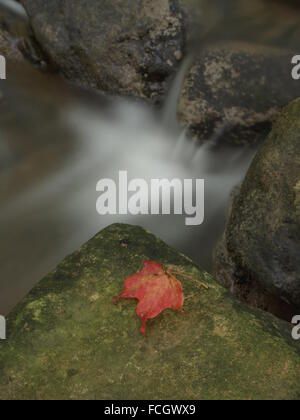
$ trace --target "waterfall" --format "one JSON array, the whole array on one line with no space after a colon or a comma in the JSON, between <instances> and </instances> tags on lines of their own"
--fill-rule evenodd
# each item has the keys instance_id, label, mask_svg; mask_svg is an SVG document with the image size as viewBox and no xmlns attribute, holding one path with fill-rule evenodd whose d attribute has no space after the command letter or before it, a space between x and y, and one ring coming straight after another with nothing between
<instances>
[{"instance_id":1,"label":"waterfall","mask_svg":"<svg viewBox=\"0 0 300 420\"><path fill-rule=\"evenodd\" d=\"M165 102L163 110L162 115L163 126L168 130L173 130L177 128L177 114L178 104L185 77L190 66L192 62L192 56L190 55L183 60L179 69L174 79L169 93Z\"/></svg>"},{"instance_id":2,"label":"waterfall","mask_svg":"<svg viewBox=\"0 0 300 420\"><path fill-rule=\"evenodd\" d=\"M0 8L4 8L5 9L9 12L27 21L28 19L27 15L24 8L21 4L14 0L0 0Z\"/></svg>"}]
</instances>

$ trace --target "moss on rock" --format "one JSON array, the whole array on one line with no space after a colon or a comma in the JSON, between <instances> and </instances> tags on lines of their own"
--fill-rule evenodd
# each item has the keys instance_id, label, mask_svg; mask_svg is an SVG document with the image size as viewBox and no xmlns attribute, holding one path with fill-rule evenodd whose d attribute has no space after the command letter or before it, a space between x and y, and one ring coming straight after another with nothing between
<instances>
[{"instance_id":1,"label":"moss on rock","mask_svg":"<svg viewBox=\"0 0 300 420\"><path fill-rule=\"evenodd\" d=\"M268 314L250 309L238 303L206 273L201 272L191 261L142 228L125 225L113 225L106 229L59 265L56 270L46 277L8 317L8 340L0 343L0 398L5 399L161 399L196 399L265 398L296 399L300 397L300 346L290 338L290 326ZM140 322L135 313L136 301L126 300L114 306L112 297L120 292L125 278L141 268L142 262L145 258L155 260L166 265L174 265L184 274L178 278L182 281L185 298L183 314L168 310L154 320L148 322L146 338L139 333ZM200 286L203 280L209 285L209 291Z\"/></svg>"},{"instance_id":2,"label":"moss on rock","mask_svg":"<svg viewBox=\"0 0 300 420\"><path fill-rule=\"evenodd\" d=\"M297 312L300 308L300 223L299 210L300 160L300 98L286 108L274 126L273 130L254 160L243 184L239 195L235 198L225 233L223 250L217 253L217 260L221 258L221 263L217 265L216 276L224 277L224 262L222 256L226 255L229 270L228 275L231 279L231 283L241 288L250 287L253 282L284 301L295 307Z\"/></svg>"}]
</instances>

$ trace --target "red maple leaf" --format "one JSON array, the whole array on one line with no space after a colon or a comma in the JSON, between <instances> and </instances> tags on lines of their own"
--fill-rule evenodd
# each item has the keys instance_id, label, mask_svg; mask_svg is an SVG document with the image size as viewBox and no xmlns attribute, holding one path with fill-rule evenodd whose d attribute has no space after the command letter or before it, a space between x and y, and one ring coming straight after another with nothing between
<instances>
[{"instance_id":1,"label":"red maple leaf","mask_svg":"<svg viewBox=\"0 0 300 420\"><path fill-rule=\"evenodd\" d=\"M120 295L114 298L115 303L122 298L134 298L139 300L136 312L142 322L141 333L145 335L146 329L146 320L154 318L167 308L182 311L184 298L180 281L176 279L170 271L164 269L162 265L154 261L144 261L144 267L140 272L133 275L125 280L123 291Z\"/></svg>"}]
</instances>

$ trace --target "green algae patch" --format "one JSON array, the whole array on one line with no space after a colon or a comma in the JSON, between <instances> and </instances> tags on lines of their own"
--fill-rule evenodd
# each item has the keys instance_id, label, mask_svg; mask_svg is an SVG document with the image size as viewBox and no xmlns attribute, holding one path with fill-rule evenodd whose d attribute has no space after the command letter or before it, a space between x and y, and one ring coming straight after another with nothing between
<instances>
[{"instance_id":1,"label":"green algae patch","mask_svg":"<svg viewBox=\"0 0 300 420\"><path fill-rule=\"evenodd\" d=\"M300 399L300 344L291 339L291 329L290 325L260 311L253 310L237 302L209 275L200 271L190 260L140 227L124 225L112 225L101 232L78 251L61 263L56 270L46 277L9 316L7 321L8 340L0 342L0 399L254 399ZM126 277L140 270L144 259L154 260L177 269L182 275L177 276L182 283L185 300L183 313L166 310L154 320L148 321L146 338L139 333L140 322L136 314L136 301L128 300L113 305L113 297L121 292ZM203 286L203 281L210 287L207 291Z\"/></svg>"}]
</instances>

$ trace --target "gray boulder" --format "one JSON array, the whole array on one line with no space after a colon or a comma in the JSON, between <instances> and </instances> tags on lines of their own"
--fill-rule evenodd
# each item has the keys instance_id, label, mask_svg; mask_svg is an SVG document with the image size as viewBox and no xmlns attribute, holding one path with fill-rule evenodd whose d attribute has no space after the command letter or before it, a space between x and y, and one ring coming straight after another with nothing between
<instances>
[{"instance_id":1,"label":"gray boulder","mask_svg":"<svg viewBox=\"0 0 300 420\"><path fill-rule=\"evenodd\" d=\"M281 316L294 314L300 311L300 134L300 98L291 104L285 109L267 140L261 148L252 165L240 190L233 201L232 209L223 240L217 249L215 272L217 278L228 287L252 304L268 309ZM283 301L283 306L278 303Z\"/></svg>"},{"instance_id":2,"label":"gray boulder","mask_svg":"<svg viewBox=\"0 0 300 420\"><path fill-rule=\"evenodd\" d=\"M203 140L210 138L218 127L226 122L226 133L223 140L234 144L249 143L256 143L264 139L269 132L273 121L279 114L280 110L292 100L300 96L300 84L291 78L291 60L293 53L284 50L243 43L227 43L222 45L207 48L201 56L195 61L186 77L180 99L178 112L182 125L189 125L192 132L198 139Z\"/></svg>"},{"instance_id":3,"label":"gray boulder","mask_svg":"<svg viewBox=\"0 0 300 420\"><path fill-rule=\"evenodd\" d=\"M86 2L79 0L53 0L49 3L42 0L22 0L23 4L28 13L35 37L50 61L54 65L63 73L66 78L78 84L118 94L147 98L158 99L164 94L169 77L173 74L182 57L185 39L184 32L183 16L176 0L141 0L137 1L125 0L90 0Z\"/></svg>"}]
</instances>

